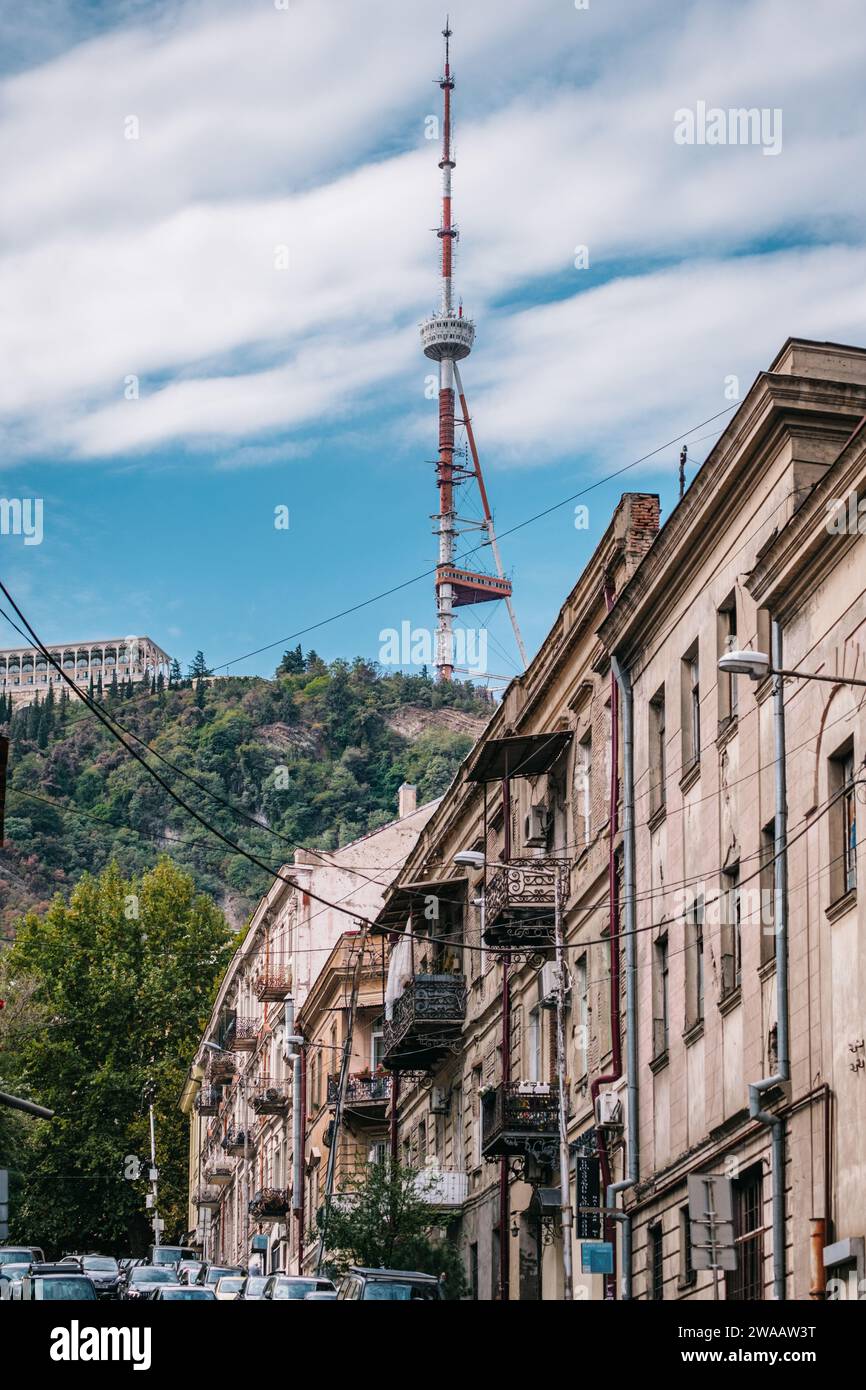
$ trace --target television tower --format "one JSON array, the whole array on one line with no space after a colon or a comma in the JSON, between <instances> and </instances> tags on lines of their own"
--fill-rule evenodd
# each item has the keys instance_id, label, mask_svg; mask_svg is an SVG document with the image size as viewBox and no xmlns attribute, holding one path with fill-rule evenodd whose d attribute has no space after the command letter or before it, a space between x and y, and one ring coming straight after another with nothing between
<instances>
[{"instance_id":1,"label":"television tower","mask_svg":"<svg viewBox=\"0 0 866 1390\"><path fill-rule=\"evenodd\" d=\"M443 123L442 156L438 164L442 172L442 213L438 236L441 241L441 299L439 311L420 326L424 354L439 364L439 451L436 465L439 508L434 518L439 539L435 586L437 616L435 664L439 680L450 681L455 669L453 625L454 610L462 606L505 599L523 664L528 661L511 600L512 584L503 571L471 421L457 363L470 355L475 335L475 323L463 315L462 302L454 309L453 270L454 244L459 235L452 218L452 171L455 166L452 150L451 97L455 85L450 63L450 24L446 18L444 72L438 83L443 93ZM497 574L471 572L455 565L455 540L462 525L455 506L455 489L472 476L477 482L484 515L480 526L493 553ZM464 426L472 467L455 457L455 426ZM462 522L464 529L479 528L479 522ZM456 419L456 394L460 399L461 417Z\"/></svg>"}]
</instances>

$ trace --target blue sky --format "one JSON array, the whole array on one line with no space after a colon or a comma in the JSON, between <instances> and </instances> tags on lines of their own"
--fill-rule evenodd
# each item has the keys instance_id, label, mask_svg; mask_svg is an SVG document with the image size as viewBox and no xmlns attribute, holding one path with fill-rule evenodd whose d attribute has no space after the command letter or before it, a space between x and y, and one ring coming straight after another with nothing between
<instances>
[{"instance_id":1,"label":"blue sky","mask_svg":"<svg viewBox=\"0 0 866 1390\"><path fill-rule=\"evenodd\" d=\"M44 498L44 543L0 535L3 577L46 641L145 631L184 663L201 647L212 664L224 664L431 568L436 421L416 325L437 303L438 146L425 138L425 119L437 112L443 6L422 0L311 0L111 4L42 0L0 20L0 168L6 212L0 245L2 496ZM808 0L731 0L721 3L608 0L455 0L457 281L478 336L464 375L500 532L688 430L691 458L703 460L722 424L693 429L744 392L790 334L866 343L866 258L863 196L866 16L861 0L836 0L831 13ZM589 495L590 529L575 531L572 504L502 542L528 647L536 649L626 487L660 491L665 514L674 503L679 444ZM303 639L326 656L378 655L383 628L432 625L432 583L428 578ZM781 111L782 149L676 144L675 112L701 103ZM504 611L463 610L467 621L490 621L490 670L513 674L517 657ZM278 648L231 667L271 674ZM278 506L290 508L289 531L273 527ZM589 268L575 267L576 247L588 247Z\"/></svg>"}]
</instances>

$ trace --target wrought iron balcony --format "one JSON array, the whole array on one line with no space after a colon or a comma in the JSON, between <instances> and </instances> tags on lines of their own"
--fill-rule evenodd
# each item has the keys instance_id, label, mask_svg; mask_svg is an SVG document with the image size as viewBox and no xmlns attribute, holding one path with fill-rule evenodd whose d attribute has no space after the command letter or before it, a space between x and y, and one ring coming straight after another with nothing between
<instances>
[{"instance_id":1,"label":"wrought iron balcony","mask_svg":"<svg viewBox=\"0 0 866 1390\"><path fill-rule=\"evenodd\" d=\"M522 948L548 948L554 945L554 917L556 880L559 875L560 901L563 909L567 900L569 884L569 869L565 862L549 857L512 859L495 868L488 879L485 902L485 943L491 946Z\"/></svg>"},{"instance_id":2,"label":"wrought iron balcony","mask_svg":"<svg viewBox=\"0 0 866 1390\"><path fill-rule=\"evenodd\" d=\"M204 1170L205 1179L208 1185L223 1186L227 1185L232 1180L234 1169L226 1158L214 1156L205 1161Z\"/></svg>"},{"instance_id":3,"label":"wrought iron balcony","mask_svg":"<svg viewBox=\"0 0 866 1390\"><path fill-rule=\"evenodd\" d=\"M257 1021L251 1018L235 1016L226 1027L224 1039L221 1044L227 1051L237 1052L254 1050L257 1042L259 1029Z\"/></svg>"},{"instance_id":4,"label":"wrought iron balcony","mask_svg":"<svg viewBox=\"0 0 866 1390\"><path fill-rule=\"evenodd\" d=\"M231 1128L225 1133L220 1145L227 1154L237 1157L244 1157L246 1153L251 1152L255 1146L253 1134L248 1130Z\"/></svg>"},{"instance_id":5,"label":"wrought iron balcony","mask_svg":"<svg viewBox=\"0 0 866 1390\"><path fill-rule=\"evenodd\" d=\"M481 1094L482 1142L482 1156L486 1159L517 1156L532 1158L543 1164L555 1162L558 1151L559 1137L558 1095L553 1088L531 1090L516 1084L500 1085Z\"/></svg>"},{"instance_id":6,"label":"wrought iron balcony","mask_svg":"<svg viewBox=\"0 0 866 1390\"><path fill-rule=\"evenodd\" d=\"M262 1002L282 1002L286 995L290 993L292 988L292 973L290 968L282 967L266 966L261 969L255 978L254 987L257 998Z\"/></svg>"},{"instance_id":7,"label":"wrought iron balcony","mask_svg":"<svg viewBox=\"0 0 866 1390\"><path fill-rule=\"evenodd\" d=\"M196 1099L196 1108L199 1114L207 1116L217 1115L222 1098L222 1091L220 1087L212 1086L205 1084L201 1088Z\"/></svg>"},{"instance_id":8,"label":"wrought iron balcony","mask_svg":"<svg viewBox=\"0 0 866 1390\"><path fill-rule=\"evenodd\" d=\"M371 1112L371 1119L383 1115L387 1103L391 1098L392 1079L389 1073L372 1074L363 1072L350 1074L347 1080L345 1104L359 1114ZM339 1074L333 1074L328 1076L328 1105L335 1105L339 1086Z\"/></svg>"},{"instance_id":9,"label":"wrought iron balcony","mask_svg":"<svg viewBox=\"0 0 866 1390\"><path fill-rule=\"evenodd\" d=\"M248 1093L250 1102L256 1115L283 1114L288 1110L289 1098L288 1088L286 1081L278 1081L265 1077L254 1087Z\"/></svg>"},{"instance_id":10,"label":"wrought iron balcony","mask_svg":"<svg viewBox=\"0 0 866 1390\"><path fill-rule=\"evenodd\" d=\"M212 1087L228 1083L234 1078L237 1068L234 1057L231 1052L221 1052L213 1054L209 1063L206 1081Z\"/></svg>"},{"instance_id":11,"label":"wrought iron balcony","mask_svg":"<svg viewBox=\"0 0 866 1390\"><path fill-rule=\"evenodd\" d=\"M194 1202L196 1206L202 1209L216 1209L219 1205L221 1198L221 1190L216 1184L201 1186L196 1190Z\"/></svg>"},{"instance_id":12,"label":"wrought iron balcony","mask_svg":"<svg viewBox=\"0 0 866 1390\"><path fill-rule=\"evenodd\" d=\"M255 1220L260 1222L281 1220L287 1215L289 1208L288 1192L284 1189L265 1188L256 1192L248 1206L249 1213Z\"/></svg>"},{"instance_id":13,"label":"wrought iron balcony","mask_svg":"<svg viewBox=\"0 0 866 1390\"><path fill-rule=\"evenodd\" d=\"M394 1004L392 1019L384 1024L383 1065L391 1070L430 1071L444 1055L459 1048L466 1007L466 982L462 975L440 974L414 976Z\"/></svg>"}]
</instances>

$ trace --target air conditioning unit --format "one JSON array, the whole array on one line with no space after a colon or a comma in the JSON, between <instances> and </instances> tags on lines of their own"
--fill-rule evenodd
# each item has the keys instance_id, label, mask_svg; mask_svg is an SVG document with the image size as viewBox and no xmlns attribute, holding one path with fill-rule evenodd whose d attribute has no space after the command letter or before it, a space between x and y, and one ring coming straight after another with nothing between
<instances>
[{"instance_id":1,"label":"air conditioning unit","mask_svg":"<svg viewBox=\"0 0 866 1390\"><path fill-rule=\"evenodd\" d=\"M603 1129L621 1129L623 1124L622 1103L618 1095L612 1091L603 1091L598 1096L595 1103L596 1121L597 1127Z\"/></svg>"},{"instance_id":2,"label":"air conditioning unit","mask_svg":"<svg viewBox=\"0 0 866 1390\"><path fill-rule=\"evenodd\" d=\"M559 982L556 963L552 961L544 962L541 971L541 980L540 1003L542 1008L549 1009L556 1009L558 1001L558 986ZM570 978L566 975L566 995L570 988Z\"/></svg>"},{"instance_id":3,"label":"air conditioning unit","mask_svg":"<svg viewBox=\"0 0 866 1390\"><path fill-rule=\"evenodd\" d=\"M439 1114L444 1115L448 1113L450 1108L450 1088L439 1086L433 1086L430 1095L430 1109L433 1114Z\"/></svg>"},{"instance_id":4,"label":"air conditioning unit","mask_svg":"<svg viewBox=\"0 0 866 1390\"><path fill-rule=\"evenodd\" d=\"M526 847L537 848L546 848L548 839L549 819L549 812L546 803L539 803L531 807L524 820L524 843Z\"/></svg>"}]
</instances>

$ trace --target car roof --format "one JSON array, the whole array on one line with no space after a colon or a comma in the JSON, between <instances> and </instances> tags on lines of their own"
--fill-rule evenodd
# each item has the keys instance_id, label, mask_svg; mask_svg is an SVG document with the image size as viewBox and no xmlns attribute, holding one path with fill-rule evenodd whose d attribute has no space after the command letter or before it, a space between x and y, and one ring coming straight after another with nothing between
<instances>
[{"instance_id":1,"label":"car roof","mask_svg":"<svg viewBox=\"0 0 866 1390\"><path fill-rule=\"evenodd\" d=\"M347 1273L358 1275L372 1279L386 1279L401 1278L433 1283L438 1283L437 1277L423 1272L407 1270L350 1266Z\"/></svg>"}]
</instances>

